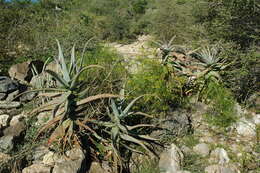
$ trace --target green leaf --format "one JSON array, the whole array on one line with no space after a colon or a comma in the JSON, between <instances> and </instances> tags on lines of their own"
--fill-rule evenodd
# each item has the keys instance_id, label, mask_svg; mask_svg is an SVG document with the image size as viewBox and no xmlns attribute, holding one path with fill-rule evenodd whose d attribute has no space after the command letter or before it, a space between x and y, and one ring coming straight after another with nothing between
<instances>
[{"instance_id":1,"label":"green leaf","mask_svg":"<svg viewBox=\"0 0 260 173\"><path fill-rule=\"evenodd\" d=\"M120 116L120 118L125 118L123 117L127 116L127 114L136 101L140 99L140 98L144 96L140 96L138 97L131 101L131 102L123 111Z\"/></svg>"},{"instance_id":2,"label":"green leaf","mask_svg":"<svg viewBox=\"0 0 260 173\"><path fill-rule=\"evenodd\" d=\"M153 154L154 153L150 151L144 143L144 142L141 141L129 135L121 134L120 137L125 140L139 145L142 147L148 152Z\"/></svg>"},{"instance_id":3,"label":"green leaf","mask_svg":"<svg viewBox=\"0 0 260 173\"><path fill-rule=\"evenodd\" d=\"M59 52L58 59L59 62L61 66L63 76L64 80L68 83L71 79L70 80L69 72L66 65L65 58L64 58L62 50L60 44L58 40L56 40L57 42Z\"/></svg>"},{"instance_id":4,"label":"green leaf","mask_svg":"<svg viewBox=\"0 0 260 173\"><path fill-rule=\"evenodd\" d=\"M52 76L58 81L67 89L69 89L69 85L68 82L61 77L55 72L50 70L46 70L46 72L50 74Z\"/></svg>"}]
</instances>

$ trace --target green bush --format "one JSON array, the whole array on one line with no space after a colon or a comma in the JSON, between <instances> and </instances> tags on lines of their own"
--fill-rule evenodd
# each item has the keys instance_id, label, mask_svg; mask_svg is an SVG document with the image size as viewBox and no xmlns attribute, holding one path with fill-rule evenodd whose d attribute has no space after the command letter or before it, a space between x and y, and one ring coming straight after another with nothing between
<instances>
[{"instance_id":1,"label":"green bush","mask_svg":"<svg viewBox=\"0 0 260 173\"><path fill-rule=\"evenodd\" d=\"M207 86L203 92L202 94L203 94L206 100L206 102L209 102L211 106L209 110L206 114L205 117L207 121L211 124L216 126L225 128L228 127L237 121L237 113L235 110L235 103L236 103L233 97L231 92L220 84L216 82L211 81Z\"/></svg>"},{"instance_id":2,"label":"green bush","mask_svg":"<svg viewBox=\"0 0 260 173\"><path fill-rule=\"evenodd\" d=\"M185 82L185 78L175 76L169 71L168 67L162 65L156 60L141 60L142 67L141 67L140 71L135 74L131 75L130 79L127 81L126 88L129 93L130 97L135 97L139 95L145 94L144 101L138 105L146 112L168 111L171 108L177 107L183 104L185 100L183 96L182 88Z\"/></svg>"}]
</instances>

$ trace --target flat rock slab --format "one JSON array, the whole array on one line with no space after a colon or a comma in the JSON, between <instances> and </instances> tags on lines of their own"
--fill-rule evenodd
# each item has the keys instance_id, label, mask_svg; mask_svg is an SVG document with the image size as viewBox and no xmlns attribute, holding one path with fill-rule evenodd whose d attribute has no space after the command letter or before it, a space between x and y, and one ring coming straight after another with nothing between
<instances>
[{"instance_id":1,"label":"flat rock slab","mask_svg":"<svg viewBox=\"0 0 260 173\"><path fill-rule=\"evenodd\" d=\"M17 108L21 106L21 103L19 102L12 102L4 101L0 101L0 109L4 109Z\"/></svg>"}]
</instances>

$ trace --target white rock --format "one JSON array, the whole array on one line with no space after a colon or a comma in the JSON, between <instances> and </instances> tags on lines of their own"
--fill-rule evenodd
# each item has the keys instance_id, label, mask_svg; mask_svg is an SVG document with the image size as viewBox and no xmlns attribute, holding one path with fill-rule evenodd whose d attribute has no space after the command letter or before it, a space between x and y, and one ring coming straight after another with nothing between
<instances>
[{"instance_id":1,"label":"white rock","mask_svg":"<svg viewBox=\"0 0 260 173\"><path fill-rule=\"evenodd\" d=\"M211 165L207 167L206 166L205 171L207 173L240 173L240 171L233 165Z\"/></svg>"},{"instance_id":2,"label":"white rock","mask_svg":"<svg viewBox=\"0 0 260 173\"><path fill-rule=\"evenodd\" d=\"M257 125L259 125L260 123L260 114L256 114L253 118L253 122Z\"/></svg>"},{"instance_id":3,"label":"white rock","mask_svg":"<svg viewBox=\"0 0 260 173\"><path fill-rule=\"evenodd\" d=\"M5 114L1 115L0 116L0 127L6 127L8 124L9 115Z\"/></svg>"},{"instance_id":4,"label":"white rock","mask_svg":"<svg viewBox=\"0 0 260 173\"><path fill-rule=\"evenodd\" d=\"M11 158L8 154L2 153L0 151L0 162L5 161L6 161Z\"/></svg>"},{"instance_id":5,"label":"white rock","mask_svg":"<svg viewBox=\"0 0 260 173\"><path fill-rule=\"evenodd\" d=\"M45 166L47 165L39 164L34 164L30 166L23 169L22 172L23 173L51 173L51 167Z\"/></svg>"},{"instance_id":6,"label":"white rock","mask_svg":"<svg viewBox=\"0 0 260 173\"><path fill-rule=\"evenodd\" d=\"M196 153L201 155L205 157L206 156L208 155L210 151L209 146L205 143L199 143L201 144L197 144L197 145L193 147L193 151Z\"/></svg>"},{"instance_id":7,"label":"white rock","mask_svg":"<svg viewBox=\"0 0 260 173\"><path fill-rule=\"evenodd\" d=\"M19 115L17 115L13 117L12 118L10 122L10 126L14 126L24 118L26 117L22 114Z\"/></svg>"},{"instance_id":8,"label":"white rock","mask_svg":"<svg viewBox=\"0 0 260 173\"><path fill-rule=\"evenodd\" d=\"M241 121L236 124L236 130L238 134L244 137L255 137L256 135L256 125L253 123L247 120L243 119Z\"/></svg>"},{"instance_id":9,"label":"white rock","mask_svg":"<svg viewBox=\"0 0 260 173\"><path fill-rule=\"evenodd\" d=\"M227 153L225 149L221 148L217 148L211 152L210 157L210 161L213 163L223 164L228 163L230 159L229 158Z\"/></svg>"},{"instance_id":10,"label":"white rock","mask_svg":"<svg viewBox=\"0 0 260 173\"><path fill-rule=\"evenodd\" d=\"M183 162L184 156L180 149L174 144L171 144L171 145L168 150L167 150L160 154L159 166L160 172L171 173L176 173L176 172L181 170L181 167Z\"/></svg>"},{"instance_id":11,"label":"white rock","mask_svg":"<svg viewBox=\"0 0 260 173\"><path fill-rule=\"evenodd\" d=\"M42 163L46 165L54 166L56 161L57 159L58 161L58 156L52 152L51 151L49 152L43 156L43 160Z\"/></svg>"}]
</instances>

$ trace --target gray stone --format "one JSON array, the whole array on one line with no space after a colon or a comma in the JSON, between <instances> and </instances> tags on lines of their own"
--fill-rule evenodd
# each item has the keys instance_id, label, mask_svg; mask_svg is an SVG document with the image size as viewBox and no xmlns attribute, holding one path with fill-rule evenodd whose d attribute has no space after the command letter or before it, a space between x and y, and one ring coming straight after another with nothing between
<instances>
[{"instance_id":1,"label":"gray stone","mask_svg":"<svg viewBox=\"0 0 260 173\"><path fill-rule=\"evenodd\" d=\"M40 147L35 148L32 156L33 162L34 163L38 163L42 162L44 156L49 152L48 147L42 146L38 146Z\"/></svg>"},{"instance_id":2,"label":"gray stone","mask_svg":"<svg viewBox=\"0 0 260 173\"><path fill-rule=\"evenodd\" d=\"M19 90L15 90L17 91L14 91L8 94L7 98L5 100L9 102L13 101L19 94Z\"/></svg>"},{"instance_id":3,"label":"gray stone","mask_svg":"<svg viewBox=\"0 0 260 173\"><path fill-rule=\"evenodd\" d=\"M167 134L172 137L173 136L177 136L181 134L181 135L185 134L191 130L191 123L189 118L189 114L186 111L182 110L178 110L173 112L169 115L168 115L166 119L160 122L160 128L164 129L162 131L162 133L167 135Z\"/></svg>"},{"instance_id":4,"label":"gray stone","mask_svg":"<svg viewBox=\"0 0 260 173\"><path fill-rule=\"evenodd\" d=\"M0 76L0 93L9 93L13 91L18 90L18 83L15 81L14 81L8 77L4 76Z\"/></svg>"},{"instance_id":5,"label":"gray stone","mask_svg":"<svg viewBox=\"0 0 260 173\"><path fill-rule=\"evenodd\" d=\"M12 136L4 136L0 138L0 152L6 153L10 152L13 148L14 144L13 146L13 141L14 137Z\"/></svg>"},{"instance_id":6,"label":"gray stone","mask_svg":"<svg viewBox=\"0 0 260 173\"><path fill-rule=\"evenodd\" d=\"M22 172L23 173L51 173L51 167L48 166L43 164L34 164L30 166L23 169Z\"/></svg>"},{"instance_id":7,"label":"gray stone","mask_svg":"<svg viewBox=\"0 0 260 173\"><path fill-rule=\"evenodd\" d=\"M4 101L0 101L0 109L6 109L17 108L21 106L21 103L19 102L12 102Z\"/></svg>"},{"instance_id":8,"label":"gray stone","mask_svg":"<svg viewBox=\"0 0 260 173\"><path fill-rule=\"evenodd\" d=\"M82 150L76 148L72 150L66 152L67 159L61 159L59 162L59 160L56 162L52 173L76 173L83 170L85 170L87 169L83 167L87 165L82 163L85 159L85 156Z\"/></svg>"},{"instance_id":9,"label":"gray stone","mask_svg":"<svg viewBox=\"0 0 260 173\"><path fill-rule=\"evenodd\" d=\"M19 98L21 102L25 102L33 100L37 95L37 92L28 92L21 94Z\"/></svg>"},{"instance_id":10,"label":"gray stone","mask_svg":"<svg viewBox=\"0 0 260 173\"><path fill-rule=\"evenodd\" d=\"M0 115L0 130L2 127L6 127L8 125L8 121L10 116L6 114L2 114L4 115Z\"/></svg>"},{"instance_id":11,"label":"gray stone","mask_svg":"<svg viewBox=\"0 0 260 173\"><path fill-rule=\"evenodd\" d=\"M7 94L5 93L1 93L0 91L0 100L4 100L6 98Z\"/></svg>"},{"instance_id":12,"label":"gray stone","mask_svg":"<svg viewBox=\"0 0 260 173\"><path fill-rule=\"evenodd\" d=\"M183 163L184 156L180 149L174 144L170 144L172 145L165 151L160 154L159 166L160 172L175 173L181 170L181 167Z\"/></svg>"},{"instance_id":13,"label":"gray stone","mask_svg":"<svg viewBox=\"0 0 260 173\"><path fill-rule=\"evenodd\" d=\"M102 167L99 163L95 162L93 162L92 161L91 166L88 172L89 173L107 173L105 169L103 168Z\"/></svg>"},{"instance_id":14,"label":"gray stone","mask_svg":"<svg viewBox=\"0 0 260 173\"><path fill-rule=\"evenodd\" d=\"M8 128L4 129L4 135L7 136L12 136L17 138L21 137L21 136L26 129L25 123L22 121L20 123L19 121L16 125L15 123L15 126L9 126Z\"/></svg>"},{"instance_id":15,"label":"gray stone","mask_svg":"<svg viewBox=\"0 0 260 173\"><path fill-rule=\"evenodd\" d=\"M256 114L253 118L253 122L254 124L259 125L260 123L260 114Z\"/></svg>"},{"instance_id":16,"label":"gray stone","mask_svg":"<svg viewBox=\"0 0 260 173\"><path fill-rule=\"evenodd\" d=\"M206 156L208 155L210 151L209 146L205 143L199 143L201 144L197 144L197 145L193 147L193 151L196 153L201 155L205 157Z\"/></svg>"},{"instance_id":17,"label":"gray stone","mask_svg":"<svg viewBox=\"0 0 260 173\"><path fill-rule=\"evenodd\" d=\"M21 121L23 121L24 117L25 118L24 114L21 114L17 115L13 117L12 118L10 122L10 126L14 126Z\"/></svg>"},{"instance_id":18,"label":"gray stone","mask_svg":"<svg viewBox=\"0 0 260 173\"><path fill-rule=\"evenodd\" d=\"M206 166L205 171L207 173L240 173L240 171L233 165L211 165L207 167Z\"/></svg>"},{"instance_id":19,"label":"gray stone","mask_svg":"<svg viewBox=\"0 0 260 173\"><path fill-rule=\"evenodd\" d=\"M226 153L225 149L221 148L217 148L211 152L210 155L210 162L213 163L224 164L228 163L230 159L229 158L227 152Z\"/></svg>"},{"instance_id":20,"label":"gray stone","mask_svg":"<svg viewBox=\"0 0 260 173\"><path fill-rule=\"evenodd\" d=\"M256 125L253 123L247 120L243 119L241 119L240 122L239 121L236 125L236 130L238 134L244 137L254 138L256 135Z\"/></svg>"},{"instance_id":21,"label":"gray stone","mask_svg":"<svg viewBox=\"0 0 260 173\"><path fill-rule=\"evenodd\" d=\"M13 79L17 79L17 80L22 82L23 83L31 82L29 81L32 79L33 75L32 70L34 65L37 70L40 74L43 68L44 63L42 61L36 60L34 61L29 61L18 64L12 65L8 72L10 77Z\"/></svg>"},{"instance_id":22,"label":"gray stone","mask_svg":"<svg viewBox=\"0 0 260 173\"><path fill-rule=\"evenodd\" d=\"M3 153L0 152L0 162L5 161L6 161L11 158L10 155Z\"/></svg>"}]
</instances>

